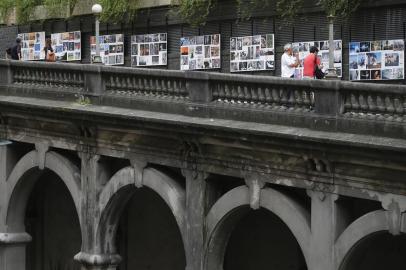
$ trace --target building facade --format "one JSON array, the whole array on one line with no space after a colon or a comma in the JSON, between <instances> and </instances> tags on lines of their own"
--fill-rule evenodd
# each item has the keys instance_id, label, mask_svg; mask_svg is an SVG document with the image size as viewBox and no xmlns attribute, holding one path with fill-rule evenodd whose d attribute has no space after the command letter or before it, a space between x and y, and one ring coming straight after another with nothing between
<instances>
[{"instance_id":1,"label":"building facade","mask_svg":"<svg viewBox=\"0 0 406 270\"><path fill-rule=\"evenodd\" d=\"M235 0L224 0L219 2L209 17L204 27L192 27L182 22L166 3L152 7L140 9L136 19L133 23L101 23L101 34L125 34L125 66L131 66L131 35L153 33L168 33L168 65L159 68L174 70L180 70L180 57L179 42L181 37L208 34L221 34L221 68L213 72L230 73L230 37L255 35L271 33L275 35L276 58L275 70L251 73L259 75L280 76L280 61L283 51L283 47L286 43L324 40L328 40L328 23L324 12L318 8L310 1L306 2L305 7L299 19L290 24L283 22L275 13L275 7L271 5L263 9L254 11L252 17L246 20L238 20ZM356 41L390 40L405 39L406 27L406 7L403 1L371 1L364 2L354 15L347 19L339 19L335 25L335 39L343 41L342 63L344 80L349 80L349 42ZM59 19L49 19L27 25L3 27L1 31L0 56L4 56L5 49L13 44L17 33L24 33L36 31L45 31L48 37L53 33L69 31L82 31L82 63L90 63L90 36L94 34L94 16L81 13L90 13L91 3L84 2L83 6L77 8L76 15L69 20ZM404 80L393 81L393 83L403 84Z\"/></svg>"}]
</instances>

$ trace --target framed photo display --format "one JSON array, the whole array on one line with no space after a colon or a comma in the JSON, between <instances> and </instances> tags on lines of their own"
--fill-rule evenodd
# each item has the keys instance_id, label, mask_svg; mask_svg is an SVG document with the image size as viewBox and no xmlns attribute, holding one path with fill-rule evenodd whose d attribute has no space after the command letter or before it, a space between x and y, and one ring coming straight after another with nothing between
<instances>
[{"instance_id":1,"label":"framed photo display","mask_svg":"<svg viewBox=\"0 0 406 270\"><path fill-rule=\"evenodd\" d=\"M114 34L112 35L107 35L99 36L100 55L104 65L124 65L124 38L123 34ZM96 55L96 39L95 35L90 37L91 55L92 57Z\"/></svg>"},{"instance_id":2,"label":"framed photo display","mask_svg":"<svg viewBox=\"0 0 406 270\"><path fill-rule=\"evenodd\" d=\"M131 36L131 64L133 67L140 66L150 66L167 65L167 33L158 33L154 34L150 34L136 35Z\"/></svg>"},{"instance_id":3,"label":"framed photo display","mask_svg":"<svg viewBox=\"0 0 406 270\"><path fill-rule=\"evenodd\" d=\"M55 53L57 61L81 61L81 31L75 31L73 32L68 32L51 34L52 47Z\"/></svg>"},{"instance_id":4,"label":"framed photo display","mask_svg":"<svg viewBox=\"0 0 406 270\"><path fill-rule=\"evenodd\" d=\"M45 58L45 50L44 52L45 44L45 32L33 32L29 33L24 33L18 34L18 37L21 38L21 60L25 61L40 60L44 60Z\"/></svg>"},{"instance_id":5,"label":"framed photo display","mask_svg":"<svg viewBox=\"0 0 406 270\"><path fill-rule=\"evenodd\" d=\"M292 43L293 54L299 56L299 60L300 64L295 70L295 78L299 79L303 78L303 66L304 60L310 53L310 48L315 45L319 50L318 55L321 61L323 67L322 68L323 72L327 73L329 66L329 41L311 41L309 42L300 42ZM336 70L338 77L342 77L342 40L334 40L334 66Z\"/></svg>"},{"instance_id":6,"label":"framed photo display","mask_svg":"<svg viewBox=\"0 0 406 270\"><path fill-rule=\"evenodd\" d=\"M187 37L182 37L180 40L180 52L181 56L180 61L181 70L198 70L213 69L217 69L221 67L221 34L214 34L212 35L195 36Z\"/></svg>"},{"instance_id":7,"label":"framed photo display","mask_svg":"<svg viewBox=\"0 0 406 270\"><path fill-rule=\"evenodd\" d=\"M256 71L265 70L275 70L275 59L274 36L273 34L267 34L263 35L259 35L240 37L230 37L230 71L233 72Z\"/></svg>"},{"instance_id":8,"label":"framed photo display","mask_svg":"<svg viewBox=\"0 0 406 270\"><path fill-rule=\"evenodd\" d=\"M349 56L349 77L350 81L363 80L395 80L404 79L404 40L381 40L379 41L353 42L349 44L350 55Z\"/></svg>"}]
</instances>

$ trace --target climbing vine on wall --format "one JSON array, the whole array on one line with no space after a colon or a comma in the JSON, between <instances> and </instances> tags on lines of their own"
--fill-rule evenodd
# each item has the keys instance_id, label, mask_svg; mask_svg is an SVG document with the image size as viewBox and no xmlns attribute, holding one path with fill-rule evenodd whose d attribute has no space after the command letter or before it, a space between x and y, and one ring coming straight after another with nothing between
<instances>
[{"instance_id":1,"label":"climbing vine on wall","mask_svg":"<svg viewBox=\"0 0 406 270\"><path fill-rule=\"evenodd\" d=\"M284 20L288 22L293 21L302 8L303 6L304 0L235 0L236 2L237 12L240 19L246 19L250 18L255 10L271 10L276 9L276 14ZM206 21L207 17L216 4L216 0L180 0L179 3L178 12L184 21L194 26L203 25ZM345 17L351 15L359 6L362 0L318 0L315 5L320 7L325 11L326 15L332 15L336 17Z\"/></svg>"},{"instance_id":2,"label":"climbing vine on wall","mask_svg":"<svg viewBox=\"0 0 406 270\"><path fill-rule=\"evenodd\" d=\"M48 13L48 15L53 16L71 16L76 5L78 1L79 0L68 0L70 1L62 0L43 0L44 2L43 3Z\"/></svg>"},{"instance_id":3,"label":"climbing vine on wall","mask_svg":"<svg viewBox=\"0 0 406 270\"><path fill-rule=\"evenodd\" d=\"M126 21L132 21L136 18L136 14L139 2L139 0L100 0L99 3L103 6L103 11L100 17L102 21L109 22L114 22L114 23Z\"/></svg>"},{"instance_id":4,"label":"climbing vine on wall","mask_svg":"<svg viewBox=\"0 0 406 270\"><path fill-rule=\"evenodd\" d=\"M179 14L185 22L193 26L197 26L205 24L206 19L210 12L217 2L216 0L180 0L177 9Z\"/></svg>"},{"instance_id":5,"label":"climbing vine on wall","mask_svg":"<svg viewBox=\"0 0 406 270\"><path fill-rule=\"evenodd\" d=\"M41 0L0 0L0 11L1 19L2 21L6 21L7 17L9 16L11 11L14 9L16 10L17 22L21 24L27 23L30 19L32 19L34 9L36 6L41 4Z\"/></svg>"}]
</instances>

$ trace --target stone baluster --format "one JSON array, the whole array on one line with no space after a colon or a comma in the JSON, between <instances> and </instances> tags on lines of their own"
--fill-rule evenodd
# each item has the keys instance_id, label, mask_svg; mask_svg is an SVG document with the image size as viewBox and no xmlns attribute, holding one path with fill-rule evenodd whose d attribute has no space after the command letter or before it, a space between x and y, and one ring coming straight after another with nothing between
<instances>
[{"instance_id":1,"label":"stone baluster","mask_svg":"<svg viewBox=\"0 0 406 270\"><path fill-rule=\"evenodd\" d=\"M224 101L228 103L229 102L231 101L231 93L230 88L228 83L226 83L224 84L224 88L225 96Z\"/></svg>"},{"instance_id":2,"label":"stone baluster","mask_svg":"<svg viewBox=\"0 0 406 270\"><path fill-rule=\"evenodd\" d=\"M262 86L260 85L258 85L258 101L262 108L265 104L265 94Z\"/></svg>"},{"instance_id":3,"label":"stone baluster","mask_svg":"<svg viewBox=\"0 0 406 270\"><path fill-rule=\"evenodd\" d=\"M253 104L257 104L259 100L258 93L258 89L256 84L253 84L249 86L251 94L251 102L249 103Z\"/></svg>"},{"instance_id":4,"label":"stone baluster","mask_svg":"<svg viewBox=\"0 0 406 270\"><path fill-rule=\"evenodd\" d=\"M237 88L238 90L238 103L241 103L244 99L244 94L243 87L239 84Z\"/></svg>"},{"instance_id":5,"label":"stone baluster","mask_svg":"<svg viewBox=\"0 0 406 270\"><path fill-rule=\"evenodd\" d=\"M244 103L247 104L251 99L251 95L249 87L246 85L243 86L244 92Z\"/></svg>"}]
</instances>

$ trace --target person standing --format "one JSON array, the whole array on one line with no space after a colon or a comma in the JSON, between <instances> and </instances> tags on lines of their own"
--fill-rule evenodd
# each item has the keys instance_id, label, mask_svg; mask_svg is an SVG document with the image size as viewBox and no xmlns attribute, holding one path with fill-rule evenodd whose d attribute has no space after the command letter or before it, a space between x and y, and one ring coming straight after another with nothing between
<instances>
[{"instance_id":1,"label":"person standing","mask_svg":"<svg viewBox=\"0 0 406 270\"><path fill-rule=\"evenodd\" d=\"M46 46L44 48L45 56L45 60L48 62L55 62L55 55L54 51L52 47L52 43L50 38L47 38L46 41Z\"/></svg>"},{"instance_id":2,"label":"person standing","mask_svg":"<svg viewBox=\"0 0 406 270\"><path fill-rule=\"evenodd\" d=\"M11 52L11 59L14 60L20 60L21 58L21 38L18 37L16 40L16 44L12 47Z\"/></svg>"},{"instance_id":3,"label":"person standing","mask_svg":"<svg viewBox=\"0 0 406 270\"><path fill-rule=\"evenodd\" d=\"M319 51L317 47L313 46L310 48L310 52L309 55L305 57L304 62L303 78L306 79L314 79L315 77L315 71L317 65L320 69L321 67L321 62L319 57L317 56Z\"/></svg>"},{"instance_id":4,"label":"person standing","mask_svg":"<svg viewBox=\"0 0 406 270\"><path fill-rule=\"evenodd\" d=\"M292 45L287 43L284 47L284 54L282 55L281 62L281 77L286 78L294 78L295 68L299 66L299 61L298 56L293 56Z\"/></svg>"}]
</instances>

